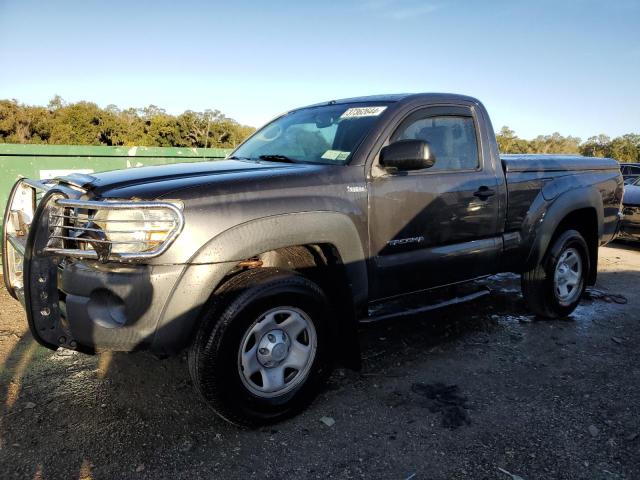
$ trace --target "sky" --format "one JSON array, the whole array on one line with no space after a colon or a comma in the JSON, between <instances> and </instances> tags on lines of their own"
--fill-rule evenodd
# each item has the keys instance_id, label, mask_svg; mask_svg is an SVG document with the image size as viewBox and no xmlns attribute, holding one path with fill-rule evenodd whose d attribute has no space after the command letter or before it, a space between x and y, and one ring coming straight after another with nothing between
<instances>
[{"instance_id":1,"label":"sky","mask_svg":"<svg viewBox=\"0 0 640 480\"><path fill-rule=\"evenodd\" d=\"M174 115L186 110L216 109L243 124L258 126L287 109L332 99L381 93L450 92L475 96L486 105L496 130L507 124L523 139L554 132L586 138L601 133L613 136L640 131L640 0L427 0L257 1L71 0L0 0L0 98L14 98L25 104L44 105L56 94L69 102L88 100L104 107L112 103L122 108L158 105Z\"/></svg>"}]
</instances>

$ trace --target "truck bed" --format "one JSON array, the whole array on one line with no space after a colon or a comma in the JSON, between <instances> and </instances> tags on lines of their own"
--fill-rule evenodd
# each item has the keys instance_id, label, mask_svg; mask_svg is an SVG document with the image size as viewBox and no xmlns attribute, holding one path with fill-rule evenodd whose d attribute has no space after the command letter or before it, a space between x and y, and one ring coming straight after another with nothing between
<instances>
[{"instance_id":1,"label":"truck bed","mask_svg":"<svg viewBox=\"0 0 640 480\"><path fill-rule=\"evenodd\" d=\"M594 185L602 192L616 192L620 181L620 171L618 162L613 159L566 155L515 154L517 155L501 155L500 157L506 180L508 204L505 226L505 232L517 231L521 229L526 218L531 214L530 209L542 190L542 199L549 201L571 188L588 185ZM566 181L568 176L572 177L571 181ZM583 181L579 181L579 177L583 177ZM614 221L609 218L605 221Z\"/></svg>"}]
</instances>

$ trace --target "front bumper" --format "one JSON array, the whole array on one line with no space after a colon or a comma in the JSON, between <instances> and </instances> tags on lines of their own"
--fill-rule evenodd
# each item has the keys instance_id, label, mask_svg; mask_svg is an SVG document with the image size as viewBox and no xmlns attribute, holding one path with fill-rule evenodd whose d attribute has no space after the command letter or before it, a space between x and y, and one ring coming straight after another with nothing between
<instances>
[{"instance_id":1,"label":"front bumper","mask_svg":"<svg viewBox=\"0 0 640 480\"><path fill-rule=\"evenodd\" d=\"M153 342L157 327L167 300L171 295L183 269L181 265L154 266L142 265L130 267L106 267L97 263L73 262L64 262L59 266L55 280L58 297L58 307L57 312L68 336L65 342L58 341L58 345L63 346L69 345L70 341L75 342L75 348L90 353L97 348L122 351L131 351L148 348Z\"/></svg>"}]
</instances>

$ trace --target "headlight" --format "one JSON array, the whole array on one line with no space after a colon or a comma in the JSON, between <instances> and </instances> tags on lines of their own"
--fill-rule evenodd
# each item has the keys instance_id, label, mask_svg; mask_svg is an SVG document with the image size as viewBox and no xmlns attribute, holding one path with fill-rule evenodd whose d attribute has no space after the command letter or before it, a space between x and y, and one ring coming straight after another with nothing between
<instances>
[{"instance_id":1,"label":"headlight","mask_svg":"<svg viewBox=\"0 0 640 480\"><path fill-rule=\"evenodd\" d=\"M111 253L115 254L128 253L135 253L153 251L166 241L175 226L175 219L172 211L164 209L128 209L126 210L99 210L93 218L93 223L103 231L106 240L112 244Z\"/></svg>"}]
</instances>

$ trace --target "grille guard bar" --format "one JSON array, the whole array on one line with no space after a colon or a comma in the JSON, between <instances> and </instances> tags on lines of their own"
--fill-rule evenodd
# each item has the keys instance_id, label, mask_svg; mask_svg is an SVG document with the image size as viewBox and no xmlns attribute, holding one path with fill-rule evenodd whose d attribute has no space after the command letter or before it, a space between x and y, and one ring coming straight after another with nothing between
<instances>
[{"instance_id":1,"label":"grille guard bar","mask_svg":"<svg viewBox=\"0 0 640 480\"><path fill-rule=\"evenodd\" d=\"M154 258L165 252L182 231L184 226L184 217L180 208L173 203L156 201L149 202L137 201L118 201L104 200L98 201L61 198L54 201L55 205L62 207L79 208L89 210L116 210L139 209L163 209L171 211L175 220L175 226L164 241L154 250L145 252L127 253L113 253L109 251L105 254L94 250L86 250L66 248L44 247L43 254L57 255L82 259L91 259L103 261L121 261L130 262ZM115 244L118 242L106 242Z\"/></svg>"}]
</instances>

